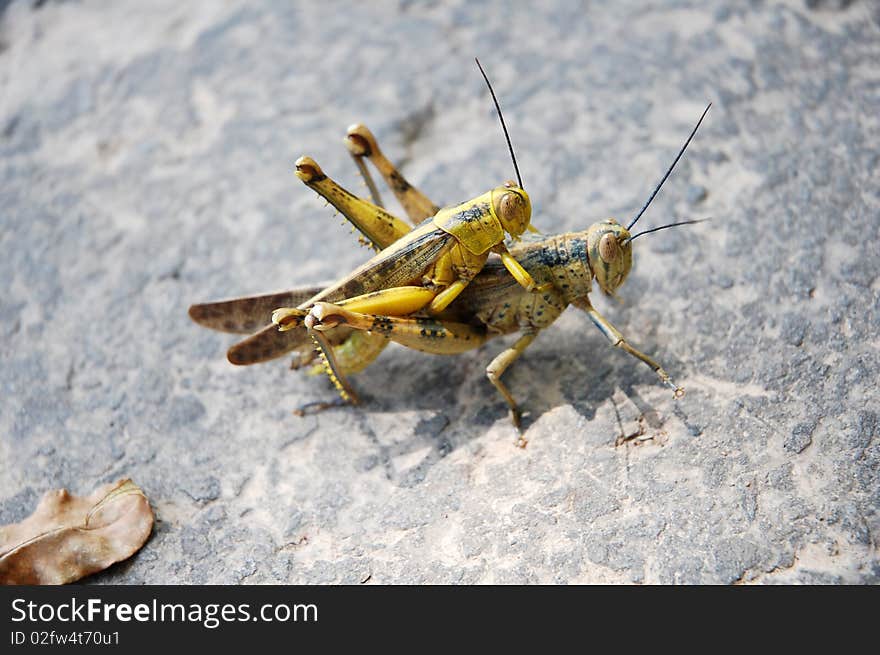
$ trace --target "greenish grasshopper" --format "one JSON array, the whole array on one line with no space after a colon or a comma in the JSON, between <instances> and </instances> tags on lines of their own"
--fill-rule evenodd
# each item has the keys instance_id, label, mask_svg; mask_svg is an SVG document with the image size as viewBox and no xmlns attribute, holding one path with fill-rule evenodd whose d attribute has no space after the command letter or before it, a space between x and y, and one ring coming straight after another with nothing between
<instances>
[{"instance_id":1,"label":"greenish grasshopper","mask_svg":"<svg viewBox=\"0 0 880 655\"><path fill-rule=\"evenodd\" d=\"M367 312L326 300L326 288L318 286L278 293L191 306L190 316L204 326L243 334L272 319L281 324L290 310L273 310L280 305L308 307L308 312L298 308L296 324L281 332L273 323L231 348L227 357L234 364L252 364L296 351L295 368L314 360L310 335L315 336L330 376L348 402L358 401L345 376L363 369L376 358L390 340L414 349L435 354L457 354L479 347L492 337L519 332L519 339L491 361L485 373L507 402L514 425L520 430L522 414L501 376L543 329L552 324L570 303L584 311L612 344L647 364L679 397L683 392L655 360L631 346L622 335L588 300L594 279L601 292L612 295L626 279L632 265L632 241L643 234L698 221L681 221L631 235L630 229L639 220L683 154L705 116L708 106L667 171L635 218L625 227L612 219L596 223L585 231L552 236L527 235L508 251L533 280L532 291L520 282L501 257L489 257L479 273L458 294L454 302L432 314L422 308L401 316ZM350 127L346 142L365 178L375 202L371 204L354 196L325 176L313 161L307 159L301 179L336 206L378 249L411 233L406 224L377 209L379 197L362 161L368 159L384 178L413 222L419 222L436 207L425 195L409 184L384 156L371 133L363 125Z\"/></svg>"}]
</instances>

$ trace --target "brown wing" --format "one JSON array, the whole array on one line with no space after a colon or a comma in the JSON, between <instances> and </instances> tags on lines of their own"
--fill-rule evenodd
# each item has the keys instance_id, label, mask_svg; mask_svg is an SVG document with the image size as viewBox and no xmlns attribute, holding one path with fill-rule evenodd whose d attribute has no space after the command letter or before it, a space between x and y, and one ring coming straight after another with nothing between
<instances>
[{"instance_id":1,"label":"brown wing","mask_svg":"<svg viewBox=\"0 0 880 655\"><path fill-rule=\"evenodd\" d=\"M310 350L315 347L306 329L302 327L282 332L272 323L244 340L233 345L227 352L227 360L236 365L248 365L265 362L282 356L295 350L304 351ZM351 328L340 326L326 332L326 338L331 345L340 345L352 332Z\"/></svg>"},{"instance_id":2,"label":"brown wing","mask_svg":"<svg viewBox=\"0 0 880 655\"><path fill-rule=\"evenodd\" d=\"M311 299L312 302L324 301L333 302L388 288L406 285L418 280L424 271L432 264L447 250L456 243L453 237L436 227L428 219L341 280L326 289Z\"/></svg>"},{"instance_id":3,"label":"brown wing","mask_svg":"<svg viewBox=\"0 0 880 655\"><path fill-rule=\"evenodd\" d=\"M225 332L240 334L249 334L272 323L272 311L280 307L297 306L321 291L327 285L317 285L312 287L307 287L279 292L192 305L189 309L189 315L197 323L208 328Z\"/></svg>"},{"instance_id":4,"label":"brown wing","mask_svg":"<svg viewBox=\"0 0 880 655\"><path fill-rule=\"evenodd\" d=\"M295 307L322 300L331 302L394 286L401 286L418 278L454 241L449 235L426 221L418 227L357 269L344 279L326 288L304 289L193 306L189 315L198 323L214 329L240 333L263 326L267 326L230 348L226 358L235 365L247 365L271 360L293 351L313 347L308 332L302 327L282 332L271 321L272 311L280 307ZM340 343L350 334L350 329L339 327L326 334L333 344Z\"/></svg>"},{"instance_id":5,"label":"brown wing","mask_svg":"<svg viewBox=\"0 0 880 655\"><path fill-rule=\"evenodd\" d=\"M264 328L228 349L227 356L230 363L237 365L248 365L268 361L284 355L292 351L311 346L307 331L303 330L279 331L278 326L271 323Z\"/></svg>"}]
</instances>

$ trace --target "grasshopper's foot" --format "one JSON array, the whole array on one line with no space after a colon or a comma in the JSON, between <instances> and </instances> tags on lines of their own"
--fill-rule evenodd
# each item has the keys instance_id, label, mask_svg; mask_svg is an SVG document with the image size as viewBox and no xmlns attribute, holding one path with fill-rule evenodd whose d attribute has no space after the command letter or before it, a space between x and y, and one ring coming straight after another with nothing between
<instances>
[{"instance_id":1,"label":"grasshopper's foot","mask_svg":"<svg viewBox=\"0 0 880 655\"><path fill-rule=\"evenodd\" d=\"M672 389L674 394L674 399L681 399L685 394L684 388L677 385L662 368L658 368L657 372L662 382Z\"/></svg>"},{"instance_id":2,"label":"grasshopper's foot","mask_svg":"<svg viewBox=\"0 0 880 655\"><path fill-rule=\"evenodd\" d=\"M517 432L517 438L515 442L516 447L523 449L527 446L528 442L524 435L524 432L522 428L522 412L517 408L510 408L510 418Z\"/></svg>"},{"instance_id":3,"label":"grasshopper's foot","mask_svg":"<svg viewBox=\"0 0 880 655\"><path fill-rule=\"evenodd\" d=\"M294 308L280 308L273 311L272 318L273 323L278 325L279 331L287 331L299 327L307 315L305 311Z\"/></svg>"},{"instance_id":4,"label":"grasshopper's foot","mask_svg":"<svg viewBox=\"0 0 880 655\"><path fill-rule=\"evenodd\" d=\"M316 414L325 410L357 404L358 403L338 397L331 401L315 401L304 404L292 411L295 416L304 417L304 416Z\"/></svg>"}]
</instances>

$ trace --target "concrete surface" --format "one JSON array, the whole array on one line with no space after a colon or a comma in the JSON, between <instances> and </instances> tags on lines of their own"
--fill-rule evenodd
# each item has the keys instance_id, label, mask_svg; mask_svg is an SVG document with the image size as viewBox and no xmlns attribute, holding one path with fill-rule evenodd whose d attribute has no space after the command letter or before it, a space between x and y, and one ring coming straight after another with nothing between
<instances>
[{"instance_id":1,"label":"concrete surface","mask_svg":"<svg viewBox=\"0 0 880 655\"><path fill-rule=\"evenodd\" d=\"M2 2L0 141L0 524L22 519L52 487L87 493L100 483L128 475L146 490L159 518L154 535L138 556L91 580L102 583L532 583L878 583L878 534L880 251L880 13L875 2L541 3L542 11L462 2L315 4L166 2ZM550 233L583 228L599 218L631 216L646 198L709 99L715 103L685 159L642 221L644 228L683 218L713 217L710 223L653 234L635 243L635 268L617 302L598 305L634 343L658 357L689 393L676 403L647 368L608 346L584 316L571 308L505 377L527 411L529 447L517 450L503 402L484 377L484 366L510 339L449 360L393 347L354 381L369 403L301 419L290 412L304 402L334 397L327 381L288 371L286 361L237 370L223 356L233 337L198 328L185 314L190 303L326 280L368 255L291 172L295 157L308 153L351 188L362 188L340 140L349 122L365 121L412 180L443 204L473 197L512 175L491 103L472 60L480 55L502 101L540 229Z\"/></svg>"}]
</instances>

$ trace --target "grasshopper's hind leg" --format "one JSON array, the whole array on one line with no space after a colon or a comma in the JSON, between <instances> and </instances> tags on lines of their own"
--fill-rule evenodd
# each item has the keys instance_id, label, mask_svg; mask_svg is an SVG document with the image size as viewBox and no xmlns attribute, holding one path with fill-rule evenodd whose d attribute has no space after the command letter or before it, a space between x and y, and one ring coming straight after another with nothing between
<instances>
[{"instance_id":1,"label":"grasshopper's hind leg","mask_svg":"<svg viewBox=\"0 0 880 655\"><path fill-rule=\"evenodd\" d=\"M316 303L315 308L325 325L343 325L377 334L413 349L436 354L455 354L479 347L488 337L487 332L471 325L432 318L407 318L369 315L354 312L330 303ZM486 369L486 374L489 380L503 396L509 407L512 421L520 434L517 445L523 448L527 442L521 433L521 413L512 395L500 378L509 366L518 358L537 336L538 330L532 328L522 334L515 344L495 357Z\"/></svg>"},{"instance_id":2,"label":"grasshopper's hind leg","mask_svg":"<svg viewBox=\"0 0 880 655\"><path fill-rule=\"evenodd\" d=\"M328 332L308 331L310 337L316 347L310 351L311 356L307 362L300 360L299 365L320 359L321 364L309 372L315 374L326 373L340 394L334 401L318 401L307 403L294 410L294 414L301 416L348 404L358 404L359 400L353 388L347 379L347 375L361 371L374 361L389 342L383 336L355 330L343 326ZM344 337L337 336L341 330ZM301 354L301 359L307 355Z\"/></svg>"},{"instance_id":3,"label":"grasshopper's hind leg","mask_svg":"<svg viewBox=\"0 0 880 655\"><path fill-rule=\"evenodd\" d=\"M434 354L457 354L479 347L488 338L485 329L462 323L431 318L415 318L373 315L360 313L329 303L318 302L312 309L314 315L318 316L322 328L343 326L366 332L373 337L392 341L413 349ZM335 382L346 383L330 356L326 358ZM321 330L316 329L311 332L319 337L320 346ZM322 351L328 355L327 351L322 345Z\"/></svg>"},{"instance_id":4,"label":"grasshopper's hind leg","mask_svg":"<svg viewBox=\"0 0 880 655\"><path fill-rule=\"evenodd\" d=\"M516 445L522 448L527 445L527 441L522 434L521 427L521 412L509 390L500 378L509 366L521 356L524 351L534 340L538 334L538 330L531 330L521 335L514 345L496 356L486 368L486 375L490 381L502 395L509 406L511 419L520 435Z\"/></svg>"},{"instance_id":5,"label":"grasshopper's hind leg","mask_svg":"<svg viewBox=\"0 0 880 655\"><path fill-rule=\"evenodd\" d=\"M377 251L387 247L410 231L410 227L405 222L388 212L380 206L358 197L327 176L320 167L312 158L304 156L296 160L296 175L305 184L327 200L331 204L368 239Z\"/></svg>"},{"instance_id":6,"label":"grasshopper's hind leg","mask_svg":"<svg viewBox=\"0 0 880 655\"><path fill-rule=\"evenodd\" d=\"M380 193L364 161L365 153L359 155L357 146L353 146L350 137L350 130L360 126L354 125L349 128L349 134L347 135L345 143L349 150L349 153L357 168L369 192L371 201L377 206L385 209L385 205L382 200ZM418 223L411 220L414 225Z\"/></svg>"},{"instance_id":7,"label":"grasshopper's hind leg","mask_svg":"<svg viewBox=\"0 0 880 655\"><path fill-rule=\"evenodd\" d=\"M312 309L312 315L319 318L323 327L343 325L381 335L400 344L413 349L436 354L456 354L479 347L489 338L486 331L471 325L433 318L409 318L372 315L354 312L342 307L328 303L318 302ZM512 395L500 378L506 370L536 338L539 330L530 328L521 335L514 345L496 356L486 369L487 378L503 396L509 407L511 419L520 434L517 445L523 448L527 443L521 434L521 413Z\"/></svg>"},{"instance_id":8,"label":"grasshopper's hind leg","mask_svg":"<svg viewBox=\"0 0 880 655\"><path fill-rule=\"evenodd\" d=\"M371 315L354 312L334 304L319 302L312 309L313 315L317 315L325 327L342 325L380 335L397 343L413 349L436 354L457 354L479 347L489 338L485 329L462 323L433 318L413 318ZM503 396L509 407L512 421L520 434L517 445L524 448L527 442L521 433L521 413L512 395L500 378L509 366L518 358L537 336L539 330L530 328L520 336L515 344L495 357L486 369L487 377Z\"/></svg>"},{"instance_id":9,"label":"grasshopper's hind leg","mask_svg":"<svg viewBox=\"0 0 880 655\"><path fill-rule=\"evenodd\" d=\"M404 209L411 222L415 225L438 212L439 208L419 190L410 184L389 160L384 156L372 132L362 124L354 124L347 129L346 144L369 188L374 204L381 205L376 188L363 162L363 158L368 159L380 173Z\"/></svg>"},{"instance_id":10,"label":"grasshopper's hind leg","mask_svg":"<svg viewBox=\"0 0 880 655\"><path fill-rule=\"evenodd\" d=\"M346 307L318 301L312 309L312 315L319 318L322 329L335 328L341 325L383 337L412 349L435 354L459 354L476 348L483 344L488 337L485 329L463 323L433 318L417 318L376 315L352 311Z\"/></svg>"},{"instance_id":11,"label":"grasshopper's hind leg","mask_svg":"<svg viewBox=\"0 0 880 655\"><path fill-rule=\"evenodd\" d=\"M309 330L309 334L317 347L323 361L326 373L336 388L343 403L356 405L359 404L359 398L343 373L342 369L336 358L332 344L328 340L325 335L318 331ZM320 403L322 409L328 406L335 406L332 404Z\"/></svg>"}]
</instances>

